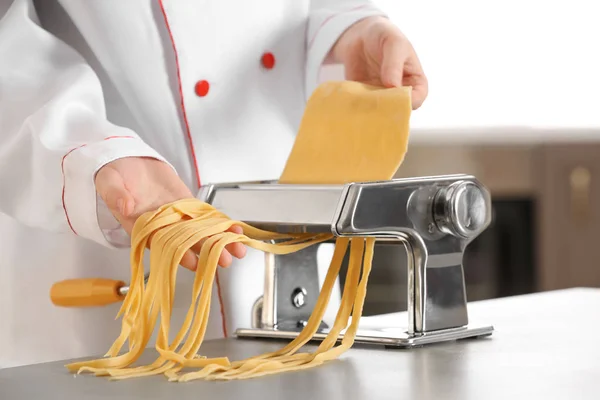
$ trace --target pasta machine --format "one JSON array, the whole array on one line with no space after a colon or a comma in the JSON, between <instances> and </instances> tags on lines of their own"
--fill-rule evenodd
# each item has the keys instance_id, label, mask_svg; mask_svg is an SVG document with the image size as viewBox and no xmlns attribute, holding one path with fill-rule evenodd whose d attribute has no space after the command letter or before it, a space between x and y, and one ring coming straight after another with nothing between
<instances>
[{"instance_id":1,"label":"pasta machine","mask_svg":"<svg viewBox=\"0 0 600 400\"><path fill-rule=\"evenodd\" d=\"M488 190L471 175L446 175L335 185L288 185L270 181L207 185L200 190L199 198L215 207L233 219L242 221L261 229L283 233L330 232L336 237L376 237L378 245L400 245L406 247L407 263L407 325L401 329L359 329L355 342L381 344L392 347L409 347L444 341L492 335L493 326L475 326L469 323L463 264L463 255L467 245L489 226L491 219L491 200ZM265 279L264 294L255 302L251 327L236 330L236 337L290 339L297 336L310 316L319 293L317 245L286 255L265 254ZM313 340L322 340L327 335L328 326L323 322Z\"/></svg>"}]
</instances>

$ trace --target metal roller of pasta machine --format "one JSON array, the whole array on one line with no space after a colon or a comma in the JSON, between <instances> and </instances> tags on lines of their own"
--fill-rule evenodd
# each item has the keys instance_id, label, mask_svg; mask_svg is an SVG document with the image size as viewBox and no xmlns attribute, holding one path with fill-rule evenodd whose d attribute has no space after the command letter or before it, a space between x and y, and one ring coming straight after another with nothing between
<instances>
[{"instance_id":1,"label":"metal roller of pasta machine","mask_svg":"<svg viewBox=\"0 0 600 400\"><path fill-rule=\"evenodd\" d=\"M372 343L395 347L408 347L443 341L491 335L493 326L474 326L469 323L463 266L463 254L468 244L489 226L491 219L491 200L488 190L471 175L446 175L338 185L287 185L269 181L250 183L207 185L199 192L200 199L211 204L232 218L266 230L289 233L308 232L332 232L336 237L371 236L378 238L376 243L381 243L405 246L407 256L407 326L399 330L381 329L359 329L355 341L359 343ZM286 255L266 254L264 295L255 302L251 327L238 329L236 337L290 339L296 337L310 316L319 294L319 280L317 268L317 246L312 246L299 252ZM324 322L312 340L321 340L327 335L328 327Z\"/></svg>"}]
</instances>

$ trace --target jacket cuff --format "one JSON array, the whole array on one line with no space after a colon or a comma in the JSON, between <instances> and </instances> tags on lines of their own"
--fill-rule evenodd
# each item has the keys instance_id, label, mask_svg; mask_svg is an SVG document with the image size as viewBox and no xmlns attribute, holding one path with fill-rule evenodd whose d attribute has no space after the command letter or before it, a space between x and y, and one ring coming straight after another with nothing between
<instances>
[{"instance_id":1,"label":"jacket cuff","mask_svg":"<svg viewBox=\"0 0 600 400\"><path fill-rule=\"evenodd\" d=\"M168 163L162 156L139 138L131 136L121 136L117 137L110 137L98 142L82 145L70 150L63 158L62 166L63 176L63 207L66 219L72 231L77 235L93 241L107 247L118 248L126 245L122 235L116 240L110 240L110 236L105 234L107 229L118 229L118 223L112 216L112 221L107 220L108 216L104 213L98 213L102 206L98 202L98 198L95 185L95 176L99 169L108 163L117 159L127 157L150 157ZM104 220L102 227L99 218Z\"/></svg>"},{"instance_id":2,"label":"jacket cuff","mask_svg":"<svg viewBox=\"0 0 600 400\"><path fill-rule=\"evenodd\" d=\"M305 95L307 101L318 85L321 68L326 57L333 46L344 32L355 23L365 18L375 16L388 17L385 13L373 5L367 4L353 7L320 15L313 16L309 26L308 49L306 71L305 86L306 90Z\"/></svg>"}]
</instances>

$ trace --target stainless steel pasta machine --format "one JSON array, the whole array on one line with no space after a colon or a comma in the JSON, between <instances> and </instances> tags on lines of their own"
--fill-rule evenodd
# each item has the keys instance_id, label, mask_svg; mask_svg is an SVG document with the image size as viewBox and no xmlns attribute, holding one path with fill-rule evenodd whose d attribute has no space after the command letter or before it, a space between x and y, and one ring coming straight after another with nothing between
<instances>
[{"instance_id":1,"label":"stainless steel pasta machine","mask_svg":"<svg viewBox=\"0 0 600 400\"><path fill-rule=\"evenodd\" d=\"M468 244L490 225L491 217L491 201L489 191L471 175L446 175L338 185L286 185L271 181L208 185L201 190L199 197L234 219L243 221L259 228L279 232L331 232L335 237L376 236L378 244L405 246L407 256L407 325L401 329L360 329L356 338L356 343L372 343L395 347L408 347L443 341L492 335L493 326L475 326L469 323L463 264L463 254ZM298 252L281 256L266 253L264 294L255 302L251 327L236 330L237 337L290 339L297 336L311 314L320 290L317 267L317 245ZM323 322L313 340L322 340L328 332L328 326Z\"/></svg>"}]
</instances>

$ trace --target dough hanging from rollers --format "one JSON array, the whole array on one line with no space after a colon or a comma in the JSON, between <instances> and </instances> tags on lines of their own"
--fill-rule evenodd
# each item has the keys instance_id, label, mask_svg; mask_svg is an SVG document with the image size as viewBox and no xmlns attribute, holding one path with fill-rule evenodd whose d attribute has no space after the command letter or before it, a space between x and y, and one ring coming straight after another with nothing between
<instances>
[{"instance_id":1,"label":"dough hanging from rollers","mask_svg":"<svg viewBox=\"0 0 600 400\"><path fill-rule=\"evenodd\" d=\"M226 357L207 358L199 354L208 322L212 289L219 257L226 245L236 241L265 252L288 254L334 238L329 234L284 234L263 231L239 221L232 220L212 206L195 199L187 199L168 204L137 219L132 233L130 289L117 316L122 318L121 333L104 358L73 363L66 366L71 372L90 372L113 379L123 379L161 374L173 381L242 379L314 367L336 358L352 346L362 313L375 242L374 238L337 238L333 257L314 309L306 325L298 336L280 350L233 362ZM379 89L352 82L330 82L320 86L309 101L295 145L281 178L281 183L318 183L339 184L354 181L388 180L392 178L403 159L408 141L408 125L410 114L410 89ZM179 262L186 251L202 239L206 240L200 252L189 311L173 342L169 343L170 321ZM349 264L340 306L332 329L314 352L298 352L317 331L326 309L345 254L350 248ZM156 360L148 365L136 365L157 326ZM151 238L149 281L144 285L144 254ZM227 232L232 225L242 226L244 235ZM346 328L341 344L335 346L339 335ZM123 352L126 343L129 350Z\"/></svg>"}]
</instances>

